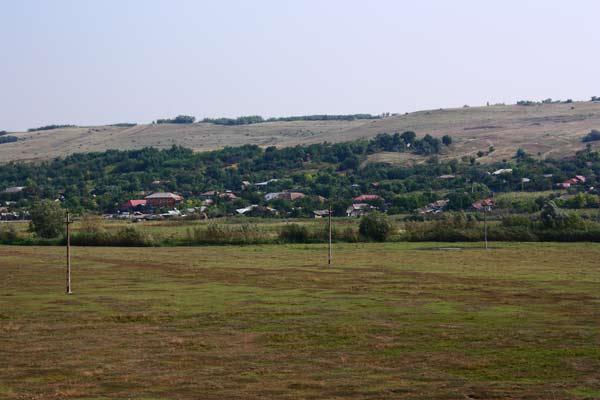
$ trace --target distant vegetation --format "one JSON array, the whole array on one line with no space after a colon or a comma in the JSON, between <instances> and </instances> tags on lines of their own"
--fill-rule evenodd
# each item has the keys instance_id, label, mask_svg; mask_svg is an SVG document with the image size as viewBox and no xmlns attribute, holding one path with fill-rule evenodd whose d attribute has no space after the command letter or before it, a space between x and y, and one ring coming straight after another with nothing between
<instances>
[{"instance_id":1,"label":"distant vegetation","mask_svg":"<svg viewBox=\"0 0 600 400\"><path fill-rule=\"evenodd\" d=\"M8 136L0 135L0 144L15 142L18 140L17 137L13 136Z\"/></svg>"},{"instance_id":2,"label":"distant vegetation","mask_svg":"<svg viewBox=\"0 0 600 400\"><path fill-rule=\"evenodd\" d=\"M195 122L196 118L192 116L184 115L178 115L178 116L172 119L157 119L156 122L158 124L164 124L168 123L177 124L191 124Z\"/></svg>"},{"instance_id":3,"label":"distant vegetation","mask_svg":"<svg viewBox=\"0 0 600 400\"><path fill-rule=\"evenodd\" d=\"M220 125L242 125L259 123L266 122L261 116L242 116L237 118L219 118L213 119L209 118L205 118L201 121L205 123L210 123Z\"/></svg>"},{"instance_id":4,"label":"distant vegetation","mask_svg":"<svg viewBox=\"0 0 600 400\"><path fill-rule=\"evenodd\" d=\"M521 100L517 101L517 105L524 106L528 106L546 104L561 104L559 103L568 104L573 103L573 99L568 99L564 101L560 100L554 100L550 98L548 98L540 101L526 100Z\"/></svg>"},{"instance_id":5,"label":"distant vegetation","mask_svg":"<svg viewBox=\"0 0 600 400\"><path fill-rule=\"evenodd\" d=\"M109 126L116 127L123 127L125 128L137 126L137 123L115 123L117 124L112 124Z\"/></svg>"},{"instance_id":6,"label":"distant vegetation","mask_svg":"<svg viewBox=\"0 0 600 400\"><path fill-rule=\"evenodd\" d=\"M210 118L204 118L202 122L220 125L243 125L267 122L273 122L284 121L288 122L295 121L322 121L337 120L348 121L364 119L376 119L381 117L368 114L333 115L322 114L324 115L310 115L300 116L280 117L276 117L265 119L261 116L243 116L236 118L218 118L214 119Z\"/></svg>"},{"instance_id":7,"label":"distant vegetation","mask_svg":"<svg viewBox=\"0 0 600 400\"><path fill-rule=\"evenodd\" d=\"M600 96L592 96L591 99L591 101L600 101Z\"/></svg>"},{"instance_id":8,"label":"distant vegetation","mask_svg":"<svg viewBox=\"0 0 600 400\"><path fill-rule=\"evenodd\" d=\"M596 141L600 140L600 131L593 129L585 136L582 139L583 142L587 142Z\"/></svg>"},{"instance_id":9,"label":"distant vegetation","mask_svg":"<svg viewBox=\"0 0 600 400\"><path fill-rule=\"evenodd\" d=\"M0 131L0 136L6 135L9 133L7 131L3 130L4 131Z\"/></svg>"},{"instance_id":10,"label":"distant vegetation","mask_svg":"<svg viewBox=\"0 0 600 400\"><path fill-rule=\"evenodd\" d=\"M78 126L74 125L66 124L64 125L49 125L36 128L32 128L28 129L28 132L42 131L46 130L50 130L66 128L75 128Z\"/></svg>"}]
</instances>

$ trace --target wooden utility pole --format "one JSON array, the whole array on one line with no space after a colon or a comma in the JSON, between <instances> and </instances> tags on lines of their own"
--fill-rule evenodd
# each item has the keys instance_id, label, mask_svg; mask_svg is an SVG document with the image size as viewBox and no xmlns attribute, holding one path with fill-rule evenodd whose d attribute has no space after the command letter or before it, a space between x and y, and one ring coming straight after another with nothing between
<instances>
[{"instance_id":1,"label":"wooden utility pole","mask_svg":"<svg viewBox=\"0 0 600 400\"><path fill-rule=\"evenodd\" d=\"M71 224L69 211L68 213L67 211L66 222L66 255L67 259L66 284L66 294L72 294L71 279L71 265L70 236L70 224Z\"/></svg>"},{"instance_id":2,"label":"wooden utility pole","mask_svg":"<svg viewBox=\"0 0 600 400\"><path fill-rule=\"evenodd\" d=\"M487 228L487 206L484 206L484 236L485 248L487 251L488 247Z\"/></svg>"},{"instance_id":3,"label":"wooden utility pole","mask_svg":"<svg viewBox=\"0 0 600 400\"><path fill-rule=\"evenodd\" d=\"M331 202L329 202L328 215L328 265L329 267L332 263L332 211Z\"/></svg>"}]
</instances>

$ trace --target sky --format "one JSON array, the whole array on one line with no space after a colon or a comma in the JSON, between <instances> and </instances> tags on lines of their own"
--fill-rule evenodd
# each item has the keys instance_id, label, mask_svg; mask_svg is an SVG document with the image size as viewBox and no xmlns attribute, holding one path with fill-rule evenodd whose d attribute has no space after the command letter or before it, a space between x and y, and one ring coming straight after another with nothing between
<instances>
[{"instance_id":1,"label":"sky","mask_svg":"<svg viewBox=\"0 0 600 400\"><path fill-rule=\"evenodd\" d=\"M255 0L249 1L147 0L0 0L0 130L15 131L48 124L94 125L127 122L145 123L186 113L200 118L244 115L281 116L315 114L390 113L491 103L513 103L521 99L563 99L586 100L600 93L600 2L593 0L505 0L501 1L439 0L402 1L398 0Z\"/></svg>"}]
</instances>

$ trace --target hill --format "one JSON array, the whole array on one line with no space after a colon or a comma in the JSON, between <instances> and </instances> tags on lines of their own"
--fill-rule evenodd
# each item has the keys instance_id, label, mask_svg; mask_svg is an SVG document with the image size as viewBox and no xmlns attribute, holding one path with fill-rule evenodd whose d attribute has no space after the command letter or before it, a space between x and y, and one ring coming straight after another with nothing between
<instances>
[{"instance_id":1,"label":"hill","mask_svg":"<svg viewBox=\"0 0 600 400\"><path fill-rule=\"evenodd\" d=\"M300 144L347 141L362 138L370 138L382 132L392 133L413 130L420 136L428 134L438 137L448 134L454 138L454 146L442 157L449 158L473 155L494 145L495 151L488 156L480 158L480 162L494 162L512 156L519 147L542 158L567 156L586 146L580 139L591 130L600 128L600 102L577 102L566 104L543 104L527 106L503 105L422 111L372 120L336 121L283 121L231 126L208 123L180 124L149 124L130 127L114 126L82 127L71 127L32 132L10 133L19 141L0 145L0 163L16 160L39 161L76 153L102 151L109 149L137 149L149 146L160 148L168 148L175 144L199 151L247 144L284 147ZM389 154L381 153L373 156L375 160L402 163L407 161L406 153Z\"/></svg>"}]
</instances>

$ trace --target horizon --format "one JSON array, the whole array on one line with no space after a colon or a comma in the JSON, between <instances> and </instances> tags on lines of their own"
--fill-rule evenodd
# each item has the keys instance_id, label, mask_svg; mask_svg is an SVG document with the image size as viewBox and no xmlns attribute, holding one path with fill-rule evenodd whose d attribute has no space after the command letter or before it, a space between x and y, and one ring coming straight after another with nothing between
<instances>
[{"instance_id":1,"label":"horizon","mask_svg":"<svg viewBox=\"0 0 600 400\"><path fill-rule=\"evenodd\" d=\"M50 3L37 0L1 4L0 35L11 39L0 44L5 61L0 66L0 82L4 95L0 101L0 129L18 133L39 126L58 124L93 126L127 122L144 124L181 114L212 118L257 115L268 117L319 114L400 113L501 103L514 104L519 100L570 99L587 102L594 94L595 65L600 64L600 55L592 50L600 45L600 40L594 30L594 16L600 12L600 4L582 0L566 5L559 1L508 1L496 6L465 0L450 5L437 0L407 5L385 0L371 3L332 1L324 5L312 0L298 4L268 0L247 4L238 0L219 5L185 0L84 3L62 0Z\"/></svg>"}]
</instances>

